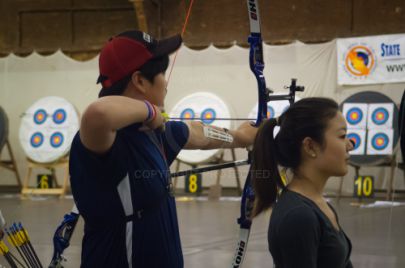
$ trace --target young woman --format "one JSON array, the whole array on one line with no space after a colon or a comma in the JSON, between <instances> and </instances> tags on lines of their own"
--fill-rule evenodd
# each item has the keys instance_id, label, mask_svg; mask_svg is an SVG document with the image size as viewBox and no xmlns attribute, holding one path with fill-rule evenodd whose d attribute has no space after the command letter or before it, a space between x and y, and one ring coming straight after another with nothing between
<instances>
[{"instance_id":1,"label":"young woman","mask_svg":"<svg viewBox=\"0 0 405 268\"><path fill-rule=\"evenodd\" d=\"M265 210L272 207L272 211L268 234L269 248L276 268L288 268L292 267L307 268L348 268L352 267L350 259L351 243L339 224L337 214L330 204L323 198L323 191L328 178L332 176L344 176L347 172L347 164L349 153L353 146L346 136L346 122L339 110L336 102L330 99L322 98L305 98L292 105L281 117L268 120L259 130L254 145L252 175L253 185L256 195L253 215L256 216ZM280 167L289 168L293 174L291 181L285 186L282 181L279 172ZM274 139L273 132L276 126L280 126L280 130Z\"/></svg>"}]
</instances>

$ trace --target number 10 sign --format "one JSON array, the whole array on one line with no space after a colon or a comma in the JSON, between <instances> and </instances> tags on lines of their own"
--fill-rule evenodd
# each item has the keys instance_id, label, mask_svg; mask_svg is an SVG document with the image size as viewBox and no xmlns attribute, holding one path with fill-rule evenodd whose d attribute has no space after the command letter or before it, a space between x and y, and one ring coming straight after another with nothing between
<instances>
[{"instance_id":1,"label":"number 10 sign","mask_svg":"<svg viewBox=\"0 0 405 268\"><path fill-rule=\"evenodd\" d=\"M374 178L371 176L359 176L355 179L354 184L354 197L363 198L372 198L374 195Z\"/></svg>"}]
</instances>

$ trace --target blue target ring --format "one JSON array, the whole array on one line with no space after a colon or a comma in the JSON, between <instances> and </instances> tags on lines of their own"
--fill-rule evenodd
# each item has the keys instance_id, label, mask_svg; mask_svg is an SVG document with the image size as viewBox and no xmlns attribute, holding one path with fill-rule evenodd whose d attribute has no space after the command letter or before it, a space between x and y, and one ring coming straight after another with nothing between
<instances>
[{"instance_id":1,"label":"blue target ring","mask_svg":"<svg viewBox=\"0 0 405 268\"><path fill-rule=\"evenodd\" d=\"M378 125L382 125L387 122L387 121L389 117L389 112L384 108L378 108L374 110L372 114L372 120L374 124Z\"/></svg>"},{"instance_id":2,"label":"blue target ring","mask_svg":"<svg viewBox=\"0 0 405 268\"><path fill-rule=\"evenodd\" d=\"M216 117L216 113L214 109L210 108L206 108L201 114L201 121L205 124L210 124L214 122Z\"/></svg>"},{"instance_id":3,"label":"blue target ring","mask_svg":"<svg viewBox=\"0 0 405 268\"><path fill-rule=\"evenodd\" d=\"M269 105L267 107L267 118L270 119L275 117L275 112L273 107Z\"/></svg>"},{"instance_id":4,"label":"blue target ring","mask_svg":"<svg viewBox=\"0 0 405 268\"><path fill-rule=\"evenodd\" d=\"M53 121L57 124L63 124L61 123L65 122L67 116L65 115L67 115L65 110L63 109L58 109L54 112L53 117Z\"/></svg>"},{"instance_id":5,"label":"blue target ring","mask_svg":"<svg viewBox=\"0 0 405 268\"><path fill-rule=\"evenodd\" d=\"M180 117L182 119L194 119L195 117L195 113L192 108L187 108L185 109L181 112Z\"/></svg>"},{"instance_id":6,"label":"blue target ring","mask_svg":"<svg viewBox=\"0 0 405 268\"><path fill-rule=\"evenodd\" d=\"M37 110L34 114L34 118L33 118L35 123L39 125L44 123L45 122L47 118L47 114L45 110L44 109L41 109Z\"/></svg>"},{"instance_id":7,"label":"blue target ring","mask_svg":"<svg viewBox=\"0 0 405 268\"><path fill-rule=\"evenodd\" d=\"M50 139L50 143L53 148L57 148L61 146L63 144L64 138L63 134L59 132L55 132L55 133L51 135Z\"/></svg>"},{"instance_id":8,"label":"blue target ring","mask_svg":"<svg viewBox=\"0 0 405 268\"><path fill-rule=\"evenodd\" d=\"M374 149L375 148L377 150L383 150L388 147L389 141L389 137L384 133L378 133L372 137L372 139L371 143Z\"/></svg>"},{"instance_id":9,"label":"blue target ring","mask_svg":"<svg viewBox=\"0 0 405 268\"><path fill-rule=\"evenodd\" d=\"M31 137L30 139L30 143L32 147L37 148L41 146L43 144L44 138L43 134L39 132L35 132Z\"/></svg>"},{"instance_id":10,"label":"blue target ring","mask_svg":"<svg viewBox=\"0 0 405 268\"><path fill-rule=\"evenodd\" d=\"M356 133L349 133L347 136L348 139L353 141L354 142L354 146L353 150L355 150L360 147L361 143L362 143L360 135L359 135Z\"/></svg>"},{"instance_id":11,"label":"blue target ring","mask_svg":"<svg viewBox=\"0 0 405 268\"><path fill-rule=\"evenodd\" d=\"M351 125L355 125L359 123L363 118L363 113L361 109L356 107L352 107L354 108L349 109L346 115L346 121Z\"/></svg>"}]
</instances>

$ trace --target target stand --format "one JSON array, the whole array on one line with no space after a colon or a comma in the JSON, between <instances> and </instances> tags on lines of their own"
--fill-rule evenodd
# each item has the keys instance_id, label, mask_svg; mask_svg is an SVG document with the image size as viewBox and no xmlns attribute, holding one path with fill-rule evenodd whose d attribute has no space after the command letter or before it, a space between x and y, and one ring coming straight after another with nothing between
<instances>
[{"instance_id":1,"label":"target stand","mask_svg":"<svg viewBox=\"0 0 405 268\"><path fill-rule=\"evenodd\" d=\"M58 195L63 196L66 192L69 174L68 167L68 157L72 141L79 128L79 116L74 106L66 100L60 97L54 96L49 96L40 99L30 106L22 116L19 134L20 138L20 142L27 158L27 173L23 184L22 195L24 197L30 194L37 194ZM51 172L57 188L47 188L50 186L42 183L43 189L31 188L30 180L33 169L45 169ZM56 171L57 167L64 170L63 182L62 186L57 186Z\"/></svg>"},{"instance_id":2,"label":"target stand","mask_svg":"<svg viewBox=\"0 0 405 268\"><path fill-rule=\"evenodd\" d=\"M381 162L371 166L376 167L390 168L389 173L387 189L385 190L381 190L377 189L374 191L379 192L386 191L386 200L391 200L392 198L392 194L394 191L393 185L394 181L395 173L397 165L396 160L396 154L395 154L390 157L386 158L386 162ZM360 175L360 171L361 165L358 165L354 163L349 163L349 165L355 169L355 178L358 178ZM337 196L339 200L342 194L343 182L344 177L341 177L338 193ZM361 199L360 202L361 204Z\"/></svg>"},{"instance_id":3,"label":"target stand","mask_svg":"<svg viewBox=\"0 0 405 268\"><path fill-rule=\"evenodd\" d=\"M386 192L386 199L390 200L392 196L395 173L397 165L396 161L398 150L397 146L399 138L398 123L398 108L394 102L388 97L378 92L366 91L352 95L342 102L340 108L348 124L347 137L353 141L355 145L353 149L350 153L349 165L354 167L356 179L360 176L360 167L375 167L390 168L388 176L388 183L385 179L386 189L375 189L376 192ZM339 187L337 197L340 198L342 193L343 179L342 176Z\"/></svg>"},{"instance_id":4,"label":"target stand","mask_svg":"<svg viewBox=\"0 0 405 268\"><path fill-rule=\"evenodd\" d=\"M66 193L68 185L69 173L69 163L68 158L64 157L52 163L41 163L35 162L28 158L27 159L27 171L26 176L24 180L23 187L21 192L22 198L26 198L29 195L58 195L62 198ZM45 169L51 172L52 177L55 183L56 188L41 189L34 187L30 187L30 180L34 169ZM56 174L56 169L60 168L64 170L63 181L62 186L58 185Z\"/></svg>"},{"instance_id":5,"label":"target stand","mask_svg":"<svg viewBox=\"0 0 405 268\"><path fill-rule=\"evenodd\" d=\"M11 171L15 174L17 180L17 184L18 190L19 191L21 187L22 186L20 176L17 167L13 152L10 144L8 140L6 140L5 145L0 151L0 157L5 147L6 148L7 148L9 159L7 160L1 160L1 157L0 160L0 167L7 169Z\"/></svg>"},{"instance_id":6,"label":"target stand","mask_svg":"<svg viewBox=\"0 0 405 268\"><path fill-rule=\"evenodd\" d=\"M200 121L206 125L211 125L221 128L232 129L232 122L229 120L215 120L218 118L231 118L231 113L226 103L218 96L209 92L197 92L184 97L175 104L173 108L169 113L170 118L174 120L196 120ZM231 148L232 160L230 161L224 160L224 149L212 149L210 150L181 150L177 157L176 174L179 170L181 163L185 164L193 169L203 165L224 164L236 160L235 152ZM209 196L218 199L221 195L222 189L220 182L222 172L219 168L217 172L216 184L211 186ZM199 187L199 191L196 192L197 194L201 192L201 178L197 178L197 176L193 176L191 181L191 177L188 177L189 182L193 183L191 188L194 190ZM241 194L241 187L238 169L234 167L238 193ZM177 178L174 178L174 190L177 185ZM199 180L199 185L194 183Z\"/></svg>"},{"instance_id":7,"label":"target stand","mask_svg":"<svg viewBox=\"0 0 405 268\"><path fill-rule=\"evenodd\" d=\"M8 186L3 188L7 188L7 191L12 190L10 189L20 191L21 189L21 182L14 155L8 138L9 134L9 122L7 114L6 114L4 109L0 106L0 167L7 169L11 171L15 174L17 181L17 187L13 186L8 187ZM5 151L5 148L7 148L9 159L7 160L1 160L1 153Z\"/></svg>"},{"instance_id":8,"label":"target stand","mask_svg":"<svg viewBox=\"0 0 405 268\"><path fill-rule=\"evenodd\" d=\"M180 171L180 164L185 164L194 169L203 165L209 165L224 164L233 162L237 160L236 158L235 149L231 149L232 160L224 160L224 150L219 154L213 157L209 162L199 163L200 164L186 162L178 158L176 160L176 164L175 171L176 173ZM216 180L215 184L210 186L209 191L209 199L219 199L222 193L222 187L220 183L222 172L221 168L217 172ZM238 169L235 165L233 168L235 174L236 186L235 188L237 189L239 196L242 192L240 178ZM173 183L174 191L177 187L178 177L175 177Z\"/></svg>"}]
</instances>

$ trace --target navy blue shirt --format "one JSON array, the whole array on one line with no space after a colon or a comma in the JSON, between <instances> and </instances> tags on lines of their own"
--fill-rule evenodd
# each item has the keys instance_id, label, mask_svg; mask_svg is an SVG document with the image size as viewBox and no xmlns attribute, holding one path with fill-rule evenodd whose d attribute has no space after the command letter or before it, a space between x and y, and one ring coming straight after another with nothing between
<instances>
[{"instance_id":1,"label":"navy blue shirt","mask_svg":"<svg viewBox=\"0 0 405 268\"><path fill-rule=\"evenodd\" d=\"M177 268L183 268L183 261L176 210L175 201L169 190L170 181L169 166L187 141L189 133L186 125L181 122L167 122L165 132L152 131L148 132L139 131L140 124L134 124L118 131L114 142L111 148L106 154L98 155L85 148L81 141L78 133L73 140L70 155L70 178L73 195L79 211L85 222L85 227L82 248L82 259L81 267L158 268L164 267Z\"/></svg>"},{"instance_id":2,"label":"navy blue shirt","mask_svg":"<svg viewBox=\"0 0 405 268\"><path fill-rule=\"evenodd\" d=\"M274 207L271 216L268 235L269 247L276 268L352 268L352 264L350 260L351 248L351 242L343 231L341 227L337 231L327 217L313 201L293 191L284 190ZM335 214L337 220L338 219L333 207L328 204Z\"/></svg>"}]
</instances>

